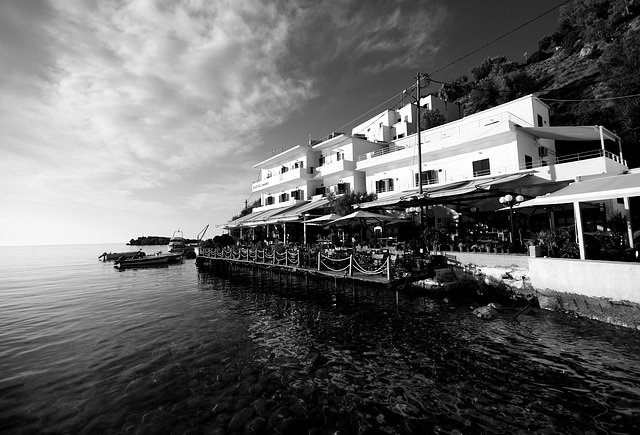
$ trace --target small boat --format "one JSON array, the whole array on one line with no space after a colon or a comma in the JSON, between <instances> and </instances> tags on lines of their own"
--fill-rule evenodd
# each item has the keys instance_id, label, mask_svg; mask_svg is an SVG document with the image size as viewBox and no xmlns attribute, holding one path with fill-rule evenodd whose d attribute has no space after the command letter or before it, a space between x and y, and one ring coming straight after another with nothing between
<instances>
[{"instance_id":1,"label":"small boat","mask_svg":"<svg viewBox=\"0 0 640 435\"><path fill-rule=\"evenodd\" d=\"M170 240L168 245L169 249L169 252L174 253L182 253L187 249L187 245L186 241L183 236L183 232L179 229L174 232Z\"/></svg>"},{"instance_id":2,"label":"small boat","mask_svg":"<svg viewBox=\"0 0 640 435\"><path fill-rule=\"evenodd\" d=\"M117 260L122 257L127 258L135 258L140 256L144 256L144 252L142 250L134 251L110 253L105 252L97 258L103 261L110 261Z\"/></svg>"},{"instance_id":3,"label":"small boat","mask_svg":"<svg viewBox=\"0 0 640 435\"><path fill-rule=\"evenodd\" d=\"M184 257L182 253L166 253L159 252L153 255L144 255L138 258L121 258L115 261L114 267L123 268L136 267L155 266L159 266L183 262Z\"/></svg>"}]
</instances>

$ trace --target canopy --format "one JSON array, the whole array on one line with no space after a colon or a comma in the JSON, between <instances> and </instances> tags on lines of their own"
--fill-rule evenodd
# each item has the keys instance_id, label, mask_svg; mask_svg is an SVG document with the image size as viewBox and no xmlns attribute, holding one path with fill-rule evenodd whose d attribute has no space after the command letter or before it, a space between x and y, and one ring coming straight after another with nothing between
<instances>
[{"instance_id":1,"label":"canopy","mask_svg":"<svg viewBox=\"0 0 640 435\"><path fill-rule=\"evenodd\" d=\"M619 137L605 128L600 126L559 126L555 127L518 127L519 129L527 132L538 138L569 141L599 141L603 139L618 141Z\"/></svg>"},{"instance_id":2,"label":"canopy","mask_svg":"<svg viewBox=\"0 0 640 435\"><path fill-rule=\"evenodd\" d=\"M473 206L485 211L495 210L501 206L496 197L508 193L516 193L531 197L553 191L565 186L567 182L551 182L535 175L530 171L476 178L444 184L425 187L422 196L416 191L403 192L393 196L394 202L389 202L384 199L361 204L360 209L385 208L404 209L408 207L435 204L447 205L456 208Z\"/></svg>"},{"instance_id":3,"label":"canopy","mask_svg":"<svg viewBox=\"0 0 640 435\"><path fill-rule=\"evenodd\" d=\"M329 222L330 225L334 225L341 226L356 223L362 224L379 223L391 221L396 219L395 217L373 213L361 210L357 211Z\"/></svg>"},{"instance_id":4,"label":"canopy","mask_svg":"<svg viewBox=\"0 0 640 435\"><path fill-rule=\"evenodd\" d=\"M583 228L580 207L580 202L587 202L602 201L620 198L624 198L625 216L627 220L627 227L630 247L634 247L634 239L631 224L631 217L628 198L640 196L640 172L619 175L599 177L581 181L577 181L558 191L523 202L517 207L521 208L526 207L547 206L570 203L574 204L574 213L581 259L586 258Z\"/></svg>"},{"instance_id":5,"label":"canopy","mask_svg":"<svg viewBox=\"0 0 640 435\"><path fill-rule=\"evenodd\" d=\"M340 215L334 213L330 213L332 214L325 215L311 219L305 221L306 224L311 225L324 225L331 221L341 217Z\"/></svg>"},{"instance_id":6,"label":"canopy","mask_svg":"<svg viewBox=\"0 0 640 435\"><path fill-rule=\"evenodd\" d=\"M640 196L640 173L629 173L620 175L603 177L575 182L555 192L526 201L519 205L520 208L525 207L539 206L561 204L577 202L602 201L609 199Z\"/></svg>"},{"instance_id":7,"label":"canopy","mask_svg":"<svg viewBox=\"0 0 640 435\"><path fill-rule=\"evenodd\" d=\"M316 201L306 202L280 212L280 213L271 216L271 217L267 223L299 222L301 217L307 212L316 209L325 207L329 203L329 199L323 198Z\"/></svg>"},{"instance_id":8,"label":"canopy","mask_svg":"<svg viewBox=\"0 0 640 435\"><path fill-rule=\"evenodd\" d=\"M386 222L395 221L397 218L390 216L373 213L361 210L357 211L329 222L328 225L343 226L353 224L360 224L360 242L362 243L364 239L363 228L372 223L379 224Z\"/></svg>"}]
</instances>

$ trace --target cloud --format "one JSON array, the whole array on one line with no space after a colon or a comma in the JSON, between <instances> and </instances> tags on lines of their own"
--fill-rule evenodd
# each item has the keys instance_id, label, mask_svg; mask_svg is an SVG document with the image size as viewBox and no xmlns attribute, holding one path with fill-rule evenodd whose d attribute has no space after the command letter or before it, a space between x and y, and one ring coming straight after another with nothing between
<instances>
[{"instance_id":1,"label":"cloud","mask_svg":"<svg viewBox=\"0 0 640 435\"><path fill-rule=\"evenodd\" d=\"M432 35L444 13L427 1L416 11L413 1L297 1L185 0L79 1L43 1L0 2L0 57L11 60L0 63L0 138L4 158L0 162L0 194L28 211L30 206L43 208L92 206L98 213L110 209L168 214L206 208L206 201L230 201L245 197L253 177L253 153L262 146L261 131L279 125L321 92L326 92L336 75L370 74L399 66L415 65L421 57L437 49ZM30 179L28 183L7 188L14 179ZM178 189L192 189L181 197Z\"/></svg>"}]
</instances>

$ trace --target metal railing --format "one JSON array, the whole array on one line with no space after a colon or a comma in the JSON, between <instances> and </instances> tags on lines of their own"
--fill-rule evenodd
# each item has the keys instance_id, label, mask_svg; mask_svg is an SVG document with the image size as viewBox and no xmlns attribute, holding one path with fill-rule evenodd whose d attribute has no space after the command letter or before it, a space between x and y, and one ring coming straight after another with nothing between
<instances>
[{"instance_id":1,"label":"metal railing","mask_svg":"<svg viewBox=\"0 0 640 435\"><path fill-rule=\"evenodd\" d=\"M332 256L317 252L317 262L305 261L305 257L309 258L309 252L298 248L288 249L280 249L268 248L264 249L234 248L200 248L199 256L210 259L220 259L271 265L275 265L314 270L321 272L342 272L351 277L356 273L369 276L385 276L389 282L392 278L392 261L390 256L383 257L378 262L374 262L374 267L372 268L360 263L357 256L352 254L340 257Z\"/></svg>"}]
</instances>

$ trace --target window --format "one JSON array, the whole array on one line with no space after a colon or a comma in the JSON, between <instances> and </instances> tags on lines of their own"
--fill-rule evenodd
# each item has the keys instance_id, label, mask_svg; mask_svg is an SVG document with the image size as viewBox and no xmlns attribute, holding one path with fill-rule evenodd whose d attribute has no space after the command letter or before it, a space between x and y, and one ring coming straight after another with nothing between
<instances>
[{"instance_id":1,"label":"window","mask_svg":"<svg viewBox=\"0 0 640 435\"><path fill-rule=\"evenodd\" d=\"M393 180L394 179L390 178L389 179L385 179L377 181L376 182L376 193L386 192L393 191L394 189L394 185Z\"/></svg>"},{"instance_id":2,"label":"window","mask_svg":"<svg viewBox=\"0 0 640 435\"><path fill-rule=\"evenodd\" d=\"M537 123L538 127L543 127L544 125L544 121L542 116L538 114L537 117Z\"/></svg>"},{"instance_id":3,"label":"window","mask_svg":"<svg viewBox=\"0 0 640 435\"><path fill-rule=\"evenodd\" d=\"M274 197L270 196L269 195L266 199L266 205L270 205L274 204Z\"/></svg>"},{"instance_id":4,"label":"window","mask_svg":"<svg viewBox=\"0 0 640 435\"><path fill-rule=\"evenodd\" d=\"M430 170L426 171L422 171L422 184L424 185L433 184L437 184L439 181L439 171L437 170ZM415 186L419 186L419 174L415 174Z\"/></svg>"},{"instance_id":5,"label":"window","mask_svg":"<svg viewBox=\"0 0 640 435\"><path fill-rule=\"evenodd\" d=\"M344 159L344 151L338 151L336 155L337 161L345 160Z\"/></svg>"},{"instance_id":6,"label":"window","mask_svg":"<svg viewBox=\"0 0 640 435\"><path fill-rule=\"evenodd\" d=\"M324 196L326 191L325 187L319 187L321 188L316 188L316 195L320 195Z\"/></svg>"},{"instance_id":7,"label":"window","mask_svg":"<svg viewBox=\"0 0 640 435\"><path fill-rule=\"evenodd\" d=\"M527 155L524 156L525 160L525 169L529 169L533 168L533 159L531 156Z\"/></svg>"},{"instance_id":8,"label":"window","mask_svg":"<svg viewBox=\"0 0 640 435\"><path fill-rule=\"evenodd\" d=\"M279 200L279 202L285 202L289 201L289 194L287 193L281 193Z\"/></svg>"},{"instance_id":9,"label":"window","mask_svg":"<svg viewBox=\"0 0 640 435\"><path fill-rule=\"evenodd\" d=\"M300 200L302 198L302 194L301 190L293 190L295 191L291 191L290 195L292 196L290 197L296 200Z\"/></svg>"},{"instance_id":10,"label":"window","mask_svg":"<svg viewBox=\"0 0 640 435\"><path fill-rule=\"evenodd\" d=\"M489 159L484 159L482 160L474 161L472 162L473 168L473 176L476 177L484 175L489 175L490 173L490 168Z\"/></svg>"},{"instance_id":11,"label":"window","mask_svg":"<svg viewBox=\"0 0 640 435\"><path fill-rule=\"evenodd\" d=\"M325 164L326 156L323 155L319 157L319 166L323 166Z\"/></svg>"},{"instance_id":12,"label":"window","mask_svg":"<svg viewBox=\"0 0 640 435\"><path fill-rule=\"evenodd\" d=\"M338 183L337 186L337 192L338 194L342 194L350 192L350 183Z\"/></svg>"}]
</instances>

